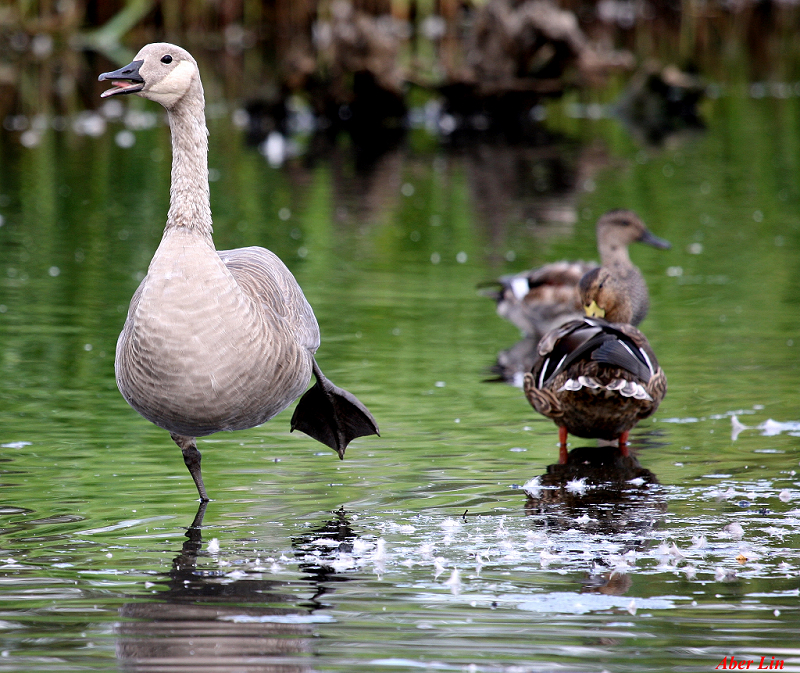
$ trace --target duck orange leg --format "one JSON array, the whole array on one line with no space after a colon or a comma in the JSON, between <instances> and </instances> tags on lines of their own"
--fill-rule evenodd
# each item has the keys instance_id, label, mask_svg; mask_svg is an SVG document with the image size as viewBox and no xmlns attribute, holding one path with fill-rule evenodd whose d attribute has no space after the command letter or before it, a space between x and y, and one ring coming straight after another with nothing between
<instances>
[{"instance_id":1,"label":"duck orange leg","mask_svg":"<svg viewBox=\"0 0 800 673\"><path fill-rule=\"evenodd\" d=\"M628 443L629 431L624 431L621 435L619 439L619 446L621 454L624 458L629 456L629 447Z\"/></svg>"},{"instance_id":2,"label":"duck orange leg","mask_svg":"<svg viewBox=\"0 0 800 673\"><path fill-rule=\"evenodd\" d=\"M559 441L560 445L559 458L559 464L566 464L568 460L567 438L568 434L566 427L559 426Z\"/></svg>"}]
</instances>

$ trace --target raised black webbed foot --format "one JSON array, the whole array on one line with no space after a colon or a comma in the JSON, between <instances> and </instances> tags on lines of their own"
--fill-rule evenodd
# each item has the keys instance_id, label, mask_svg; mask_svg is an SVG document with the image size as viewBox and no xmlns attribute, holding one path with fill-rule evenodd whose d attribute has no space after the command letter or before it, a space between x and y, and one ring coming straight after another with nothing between
<instances>
[{"instance_id":1,"label":"raised black webbed foot","mask_svg":"<svg viewBox=\"0 0 800 673\"><path fill-rule=\"evenodd\" d=\"M314 360L312 368L317 382L301 398L291 419L291 430L299 430L335 450L342 460L348 443L359 436L380 435L377 423L367 408L351 393L332 384L324 375Z\"/></svg>"}]
</instances>

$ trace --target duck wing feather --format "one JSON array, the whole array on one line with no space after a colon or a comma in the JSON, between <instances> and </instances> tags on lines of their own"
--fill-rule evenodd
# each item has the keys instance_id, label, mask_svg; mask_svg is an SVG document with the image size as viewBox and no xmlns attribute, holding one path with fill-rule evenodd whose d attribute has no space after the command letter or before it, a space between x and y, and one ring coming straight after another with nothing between
<instances>
[{"instance_id":1,"label":"duck wing feather","mask_svg":"<svg viewBox=\"0 0 800 673\"><path fill-rule=\"evenodd\" d=\"M643 382L647 384L658 369L657 360L644 335L636 328L631 325L618 323L611 324L602 320L586 318L582 320L571 322L545 335L538 346L541 359L534 368L533 372L538 388L545 388L557 375L566 370L576 361L587 358L597 362L619 367L629 372Z\"/></svg>"},{"instance_id":2,"label":"duck wing feather","mask_svg":"<svg viewBox=\"0 0 800 673\"><path fill-rule=\"evenodd\" d=\"M643 359L639 349L633 348L621 340L611 339L604 342L592 352L591 359L601 363L622 368L644 383L649 382L652 373L647 364Z\"/></svg>"}]
</instances>

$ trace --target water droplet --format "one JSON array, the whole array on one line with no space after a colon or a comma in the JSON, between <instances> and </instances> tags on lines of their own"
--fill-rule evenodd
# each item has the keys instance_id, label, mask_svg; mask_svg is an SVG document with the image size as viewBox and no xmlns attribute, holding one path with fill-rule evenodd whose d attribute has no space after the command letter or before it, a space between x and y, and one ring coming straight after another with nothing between
<instances>
[{"instance_id":1,"label":"water droplet","mask_svg":"<svg viewBox=\"0 0 800 673\"><path fill-rule=\"evenodd\" d=\"M115 143L121 148L127 149L133 147L136 141L136 136L132 131L128 130L120 130L115 136Z\"/></svg>"},{"instance_id":2,"label":"water droplet","mask_svg":"<svg viewBox=\"0 0 800 673\"><path fill-rule=\"evenodd\" d=\"M21 134L20 138L20 142L23 146L28 148L32 148L38 145L41 140L41 134L35 131L31 130L27 130Z\"/></svg>"}]
</instances>

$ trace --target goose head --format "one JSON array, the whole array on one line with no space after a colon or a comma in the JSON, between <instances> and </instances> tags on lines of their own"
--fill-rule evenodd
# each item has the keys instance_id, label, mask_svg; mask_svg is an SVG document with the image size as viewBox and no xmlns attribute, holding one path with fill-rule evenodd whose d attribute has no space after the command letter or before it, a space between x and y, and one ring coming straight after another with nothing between
<instances>
[{"instance_id":1,"label":"goose head","mask_svg":"<svg viewBox=\"0 0 800 673\"><path fill-rule=\"evenodd\" d=\"M669 242L652 234L636 213L630 210L618 209L607 212L597 221L597 236L598 244L602 251L604 247L613 251L622 248L626 248L630 243L639 242L647 244L660 249L669 249L671 246Z\"/></svg>"},{"instance_id":2,"label":"goose head","mask_svg":"<svg viewBox=\"0 0 800 673\"><path fill-rule=\"evenodd\" d=\"M630 289L621 278L605 267L598 267L586 273L580 280L579 289L582 303L587 317L602 318L609 322L616 323L630 323L633 316L633 308Z\"/></svg>"},{"instance_id":3,"label":"goose head","mask_svg":"<svg viewBox=\"0 0 800 673\"><path fill-rule=\"evenodd\" d=\"M158 103L170 110L191 90L195 82L199 85L200 80L198 67L194 58L184 49L168 43L151 43L141 49L130 64L114 71L104 73L99 76L99 81L109 80L114 86L100 95L104 98L112 96L133 93Z\"/></svg>"}]
</instances>

